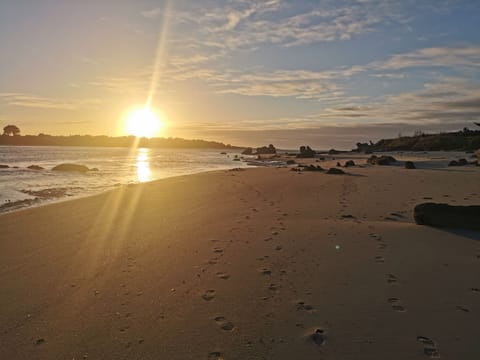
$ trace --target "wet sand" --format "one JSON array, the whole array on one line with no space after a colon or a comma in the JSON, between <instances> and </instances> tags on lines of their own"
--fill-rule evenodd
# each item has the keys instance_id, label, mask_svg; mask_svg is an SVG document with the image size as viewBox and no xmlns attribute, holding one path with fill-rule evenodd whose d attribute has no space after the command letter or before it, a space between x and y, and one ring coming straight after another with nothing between
<instances>
[{"instance_id":1,"label":"wet sand","mask_svg":"<svg viewBox=\"0 0 480 360\"><path fill-rule=\"evenodd\" d=\"M173 178L145 184L130 186L100 195L0 215L0 359L422 359L438 357L446 359L480 359L480 234L431 228L414 224L412 214L415 204L430 201L462 205L480 204L480 167L445 168L432 163L423 169L407 170L399 166L372 166L347 168L347 175L330 175L314 172L296 173L287 168L259 168L240 171L221 171Z\"/></svg>"}]
</instances>

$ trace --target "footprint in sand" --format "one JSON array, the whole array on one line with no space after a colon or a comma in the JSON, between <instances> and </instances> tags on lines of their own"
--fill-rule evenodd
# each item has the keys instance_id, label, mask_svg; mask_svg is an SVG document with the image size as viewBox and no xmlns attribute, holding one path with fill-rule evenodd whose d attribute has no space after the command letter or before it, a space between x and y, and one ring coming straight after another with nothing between
<instances>
[{"instance_id":1,"label":"footprint in sand","mask_svg":"<svg viewBox=\"0 0 480 360\"><path fill-rule=\"evenodd\" d=\"M396 284L398 282L398 278L395 276L391 274L387 274L386 277L388 285L389 284Z\"/></svg>"},{"instance_id":2,"label":"footprint in sand","mask_svg":"<svg viewBox=\"0 0 480 360\"><path fill-rule=\"evenodd\" d=\"M210 301L215 298L215 290L211 289L209 290L207 290L202 296L202 298L206 301Z\"/></svg>"},{"instance_id":3,"label":"footprint in sand","mask_svg":"<svg viewBox=\"0 0 480 360\"><path fill-rule=\"evenodd\" d=\"M310 339L314 342L313 343L319 346L322 346L326 344L327 338L325 330L320 328L318 328L310 335Z\"/></svg>"},{"instance_id":4,"label":"footprint in sand","mask_svg":"<svg viewBox=\"0 0 480 360\"><path fill-rule=\"evenodd\" d=\"M425 355L431 358L440 358L440 355L437 349L434 341L427 337L421 336L417 336L417 341L423 344L424 348L424 355Z\"/></svg>"},{"instance_id":5,"label":"footprint in sand","mask_svg":"<svg viewBox=\"0 0 480 360\"><path fill-rule=\"evenodd\" d=\"M218 253L219 254L224 252L224 250L222 248L218 247L214 247L213 250L214 253Z\"/></svg>"},{"instance_id":6,"label":"footprint in sand","mask_svg":"<svg viewBox=\"0 0 480 360\"><path fill-rule=\"evenodd\" d=\"M208 360L224 360L224 358L221 352L216 351L214 352L210 352L208 355Z\"/></svg>"},{"instance_id":7,"label":"footprint in sand","mask_svg":"<svg viewBox=\"0 0 480 360\"><path fill-rule=\"evenodd\" d=\"M279 285L275 284L271 283L273 284L270 284L268 289L272 291L277 291L280 287Z\"/></svg>"},{"instance_id":8,"label":"footprint in sand","mask_svg":"<svg viewBox=\"0 0 480 360\"><path fill-rule=\"evenodd\" d=\"M234 327L235 328L234 324L230 321L228 321L225 317L221 316L219 316L214 319L217 324L218 325L219 325L222 330L227 331L233 331Z\"/></svg>"},{"instance_id":9,"label":"footprint in sand","mask_svg":"<svg viewBox=\"0 0 480 360\"><path fill-rule=\"evenodd\" d=\"M394 310L398 312L406 312L406 308L405 307L401 305L401 301L397 298L389 298L388 301L390 304L393 310Z\"/></svg>"},{"instance_id":10,"label":"footprint in sand","mask_svg":"<svg viewBox=\"0 0 480 360\"><path fill-rule=\"evenodd\" d=\"M314 307L311 305L307 304L303 301L298 301L296 305L297 310L302 311L314 311Z\"/></svg>"},{"instance_id":11,"label":"footprint in sand","mask_svg":"<svg viewBox=\"0 0 480 360\"><path fill-rule=\"evenodd\" d=\"M262 275L269 276L273 273L272 272L270 269L266 268L262 268L258 270Z\"/></svg>"},{"instance_id":12,"label":"footprint in sand","mask_svg":"<svg viewBox=\"0 0 480 360\"><path fill-rule=\"evenodd\" d=\"M222 272L218 272L216 275L217 277L221 279L226 280L230 278L230 275L226 273Z\"/></svg>"}]
</instances>

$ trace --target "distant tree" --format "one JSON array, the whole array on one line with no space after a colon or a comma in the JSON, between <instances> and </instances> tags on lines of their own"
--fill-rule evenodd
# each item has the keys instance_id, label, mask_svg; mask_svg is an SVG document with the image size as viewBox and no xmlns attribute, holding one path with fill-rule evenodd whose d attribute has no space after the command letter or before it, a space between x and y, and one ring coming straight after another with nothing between
<instances>
[{"instance_id":1,"label":"distant tree","mask_svg":"<svg viewBox=\"0 0 480 360\"><path fill-rule=\"evenodd\" d=\"M12 136L16 136L20 134L20 129L15 125L8 125L3 128L4 133L3 134L3 135Z\"/></svg>"}]
</instances>

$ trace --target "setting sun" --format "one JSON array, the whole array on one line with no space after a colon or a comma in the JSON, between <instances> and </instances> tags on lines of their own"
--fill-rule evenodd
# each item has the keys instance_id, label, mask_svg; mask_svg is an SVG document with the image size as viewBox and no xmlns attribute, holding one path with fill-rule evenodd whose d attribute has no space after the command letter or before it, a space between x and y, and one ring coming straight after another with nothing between
<instances>
[{"instance_id":1,"label":"setting sun","mask_svg":"<svg viewBox=\"0 0 480 360\"><path fill-rule=\"evenodd\" d=\"M125 129L127 134L136 136L137 137L153 137L158 134L160 130L164 127L164 121L156 112L151 109L147 108L140 108L134 110L127 116L126 120Z\"/></svg>"}]
</instances>

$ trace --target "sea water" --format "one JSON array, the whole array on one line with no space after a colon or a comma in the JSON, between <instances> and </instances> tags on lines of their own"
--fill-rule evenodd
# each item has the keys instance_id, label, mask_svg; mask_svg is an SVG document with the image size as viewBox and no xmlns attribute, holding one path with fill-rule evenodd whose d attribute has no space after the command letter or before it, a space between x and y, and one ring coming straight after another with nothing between
<instances>
[{"instance_id":1,"label":"sea water","mask_svg":"<svg viewBox=\"0 0 480 360\"><path fill-rule=\"evenodd\" d=\"M239 151L209 150L176 149L118 148L56 147L4 146L0 146L0 164L10 166L5 169L0 169L0 212L8 211L34 205L102 192L122 185L145 182L180 175L191 174L205 171L227 169L247 166L245 162L234 161L235 157L239 155ZM53 167L63 163L71 163L84 165L90 168L97 168L99 171L90 171L85 173L52 171ZM31 165L37 165L45 170L32 170L27 167Z\"/></svg>"}]
</instances>

